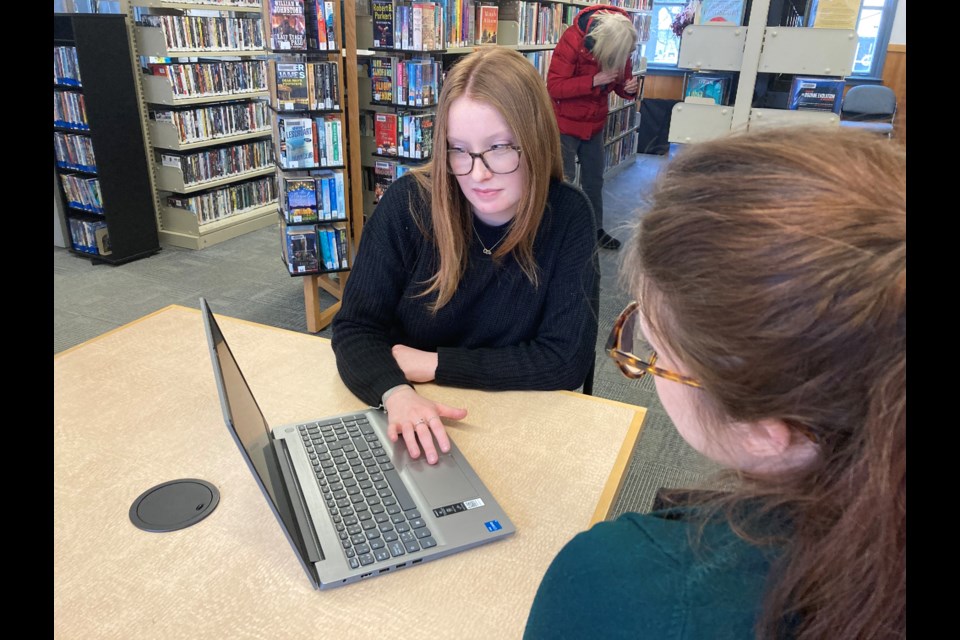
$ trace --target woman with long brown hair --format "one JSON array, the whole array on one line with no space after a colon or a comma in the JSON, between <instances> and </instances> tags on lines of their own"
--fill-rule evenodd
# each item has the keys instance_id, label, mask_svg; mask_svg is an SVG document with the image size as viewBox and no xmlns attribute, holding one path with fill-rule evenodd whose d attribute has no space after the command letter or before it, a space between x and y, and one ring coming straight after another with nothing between
<instances>
[{"instance_id":1,"label":"woman with long brown hair","mask_svg":"<svg viewBox=\"0 0 960 640\"><path fill-rule=\"evenodd\" d=\"M557 556L540 586L527 626L527 637L776 638L903 638L906 633L906 263L906 157L901 146L868 134L828 128L748 133L689 146L666 166L623 262L623 282L639 302L626 307L611 335L608 351L630 378L652 373L663 406L682 436L696 449L736 472L735 488L645 515L628 514L578 535Z\"/></svg>"},{"instance_id":2,"label":"woman with long brown hair","mask_svg":"<svg viewBox=\"0 0 960 640\"><path fill-rule=\"evenodd\" d=\"M434 156L427 166L402 177L389 187L366 226L333 328L333 346L342 380L360 399L387 410L390 437L402 436L411 456L436 463L439 451L450 450L442 419L463 419L466 409L445 406L420 395L410 383L424 382L492 390L573 389L581 385L594 359L597 324L595 309L599 275L596 253L582 238L595 232L590 205L582 191L563 183L559 135L544 82L529 61L515 51L493 47L464 56L448 73L437 105Z\"/></svg>"}]
</instances>

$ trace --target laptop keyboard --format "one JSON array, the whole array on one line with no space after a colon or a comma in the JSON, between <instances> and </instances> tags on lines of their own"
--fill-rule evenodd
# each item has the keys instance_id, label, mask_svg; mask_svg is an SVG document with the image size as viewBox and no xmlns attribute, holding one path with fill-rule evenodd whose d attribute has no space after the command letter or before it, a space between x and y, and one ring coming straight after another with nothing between
<instances>
[{"instance_id":1,"label":"laptop keyboard","mask_svg":"<svg viewBox=\"0 0 960 640\"><path fill-rule=\"evenodd\" d=\"M352 568L380 563L411 553L437 546L436 542L399 476L375 431L363 414L337 419L299 425L299 431L304 442L327 507L339 536L343 552Z\"/></svg>"}]
</instances>

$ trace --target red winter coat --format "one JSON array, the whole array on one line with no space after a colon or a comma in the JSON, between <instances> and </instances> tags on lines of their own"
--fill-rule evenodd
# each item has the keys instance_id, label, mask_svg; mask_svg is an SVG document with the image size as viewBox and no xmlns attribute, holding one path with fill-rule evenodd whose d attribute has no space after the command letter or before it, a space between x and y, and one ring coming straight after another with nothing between
<instances>
[{"instance_id":1,"label":"red winter coat","mask_svg":"<svg viewBox=\"0 0 960 640\"><path fill-rule=\"evenodd\" d=\"M593 87L593 78L600 70L599 63L584 45L585 34L589 31L592 14L600 10L607 12L617 12L629 17L627 12L618 7L604 5L584 8L577 15L572 25L565 30L554 51L547 77L547 88L552 101L560 133L588 140L603 129L608 111L608 95L612 90L625 99L632 99L636 96L624 91L624 81L632 77L632 63L628 57L622 78L619 82ZM586 22L586 29L580 26Z\"/></svg>"}]
</instances>

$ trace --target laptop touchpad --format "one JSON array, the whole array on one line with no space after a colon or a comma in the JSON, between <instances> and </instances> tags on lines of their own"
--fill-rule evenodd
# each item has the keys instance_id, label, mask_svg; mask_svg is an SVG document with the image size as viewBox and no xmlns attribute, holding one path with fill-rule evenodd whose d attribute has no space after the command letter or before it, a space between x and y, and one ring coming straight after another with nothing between
<instances>
[{"instance_id":1,"label":"laptop touchpad","mask_svg":"<svg viewBox=\"0 0 960 640\"><path fill-rule=\"evenodd\" d=\"M438 463L434 465L427 464L423 459L413 460L408 458L403 470L406 475L416 483L418 489L431 507L443 506L457 503L477 497L478 493L460 468L454 456L447 454L441 454Z\"/></svg>"}]
</instances>

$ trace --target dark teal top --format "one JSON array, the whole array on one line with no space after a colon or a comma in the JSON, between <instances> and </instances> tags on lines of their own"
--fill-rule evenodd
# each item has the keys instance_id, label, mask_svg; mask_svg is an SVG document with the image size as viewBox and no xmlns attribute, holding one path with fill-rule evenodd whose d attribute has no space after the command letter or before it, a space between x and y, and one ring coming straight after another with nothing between
<instances>
[{"instance_id":1,"label":"dark teal top","mask_svg":"<svg viewBox=\"0 0 960 640\"><path fill-rule=\"evenodd\" d=\"M769 548L761 549L742 540L722 521L707 526L700 543L692 547L690 534L699 526L694 520L664 518L665 511L644 515L629 513L614 521L600 523L573 538L553 560L537 592L523 638L623 638L739 640L755 638L754 626L761 608L764 585L774 555Z\"/></svg>"}]
</instances>

